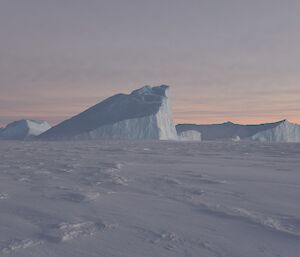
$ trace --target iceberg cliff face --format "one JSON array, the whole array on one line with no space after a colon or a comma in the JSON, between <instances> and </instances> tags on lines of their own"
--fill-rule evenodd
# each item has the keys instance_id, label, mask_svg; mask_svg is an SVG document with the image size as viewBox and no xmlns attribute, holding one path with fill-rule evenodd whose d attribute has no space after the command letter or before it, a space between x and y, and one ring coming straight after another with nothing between
<instances>
[{"instance_id":1,"label":"iceberg cliff face","mask_svg":"<svg viewBox=\"0 0 300 257\"><path fill-rule=\"evenodd\" d=\"M48 123L44 121L30 120L19 120L21 121L16 121L11 123L7 125L4 129L0 130L0 139L9 140L22 140L30 138L35 137L50 129L51 127Z\"/></svg>"},{"instance_id":2,"label":"iceberg cliff face","mask_svg":"<svg viewBox=\"0 0 300 257\"><path fill-rule=\"evenodd\" d=\"M134 91L130 95L122 94L115 95L92 107L80 114L70 119L63 122L40 136L41 139L96 139L100 138L109 139L147 139L170 140L177 140L177 135L173 119L168 96L169 86L162 85L157 87L146 86Z\"/></svg>"},{"instance_id":3,"label":"iceberg cliff face","mask_svg":"<svg viewBox=\"0 0 300 257\"><path fill-rule=\"evenodd\" d=\"M266 130L258 133L252 136L252 139L255 140L263 142L300 142L300 125L290 123L286 120L282 121L279 125L272 129Z\"/></svg>"},{"instance_id":4,"label":"iceberg cliff face","mask_svg":"<svg viewBox=\"0 0 300 257\"><path fill-rule=\"evenodd\" d=\"M178 139L182 141L201 141L201 133L195 130L188 130L186 131L182 131L182 132L178 134Z\"/></svg>"}]
</instances>

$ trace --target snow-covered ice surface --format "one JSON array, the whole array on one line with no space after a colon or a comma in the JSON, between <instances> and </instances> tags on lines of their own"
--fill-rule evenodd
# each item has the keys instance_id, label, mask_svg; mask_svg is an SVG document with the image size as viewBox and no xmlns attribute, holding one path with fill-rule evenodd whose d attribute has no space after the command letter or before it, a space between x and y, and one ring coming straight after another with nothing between
<instances>
[{"instance_id":1,"label":"snow-covered ice surface","mask_svg":"<svg viewBox=\"0 0 300 257\"><path fill-rule=\"evenodd\" d=\"M167 257L296 257L300 256L300 144L266 144L255 142L224 143L214 142L207 143L187 142L100 141L70 142L19 142L3 141L0 146L0 256L27 257L154 257L162 256Z\"/></svg>"}]
</instances>

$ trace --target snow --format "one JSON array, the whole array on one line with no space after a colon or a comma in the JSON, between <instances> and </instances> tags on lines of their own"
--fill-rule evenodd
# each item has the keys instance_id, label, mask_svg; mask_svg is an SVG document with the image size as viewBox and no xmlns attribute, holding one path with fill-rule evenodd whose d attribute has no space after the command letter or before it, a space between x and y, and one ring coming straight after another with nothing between
<instances>
[{"instance_id":1,"label":"snow","mask_svg":"<svg viewBox=\"0 0 300 257\"><path fill-rule=\"evenodd\" d=\"M134 91L130 95L120 94L111 97L78 115L68 120L63 122L40 136L41 139L95 139L99 138L106 139L146 139L173 140L177 140L177 134L173 120L168 94L169 86L162 85L157 87L146 86Z\"/></svg>"},{"instance_id":2,"label":"snow","mask_svg":"<svg viewBox=\"0 0 300 257\"><path fill-rule=\"evenodd\" d=\"M281 124L274 128L269 130L263 131L252 136L252 139L264 142L300 142L300 125L290 123L287 121L285 121L281 123Z\"/></svg>"},{"instance_id":3,"label":"snow","mask_svg":"<svg viewBox=\"0 0 300 257\"><path fill-rule=\"evenodd\" d=\"M28 120L20 120L14 122L7 125L4 129L0 130L0 139L13 140L22 140L30 138L37 136L50 129L51 127L46 121Z\"/></svg>"},{"instance_id":4,"label":"snow","mask_svg":"<svg viewBox=\"0 0 300 257\"><path fill-rule=\"evenodd\" d=\"M179 140L184 141L201 141L201 133L195 130L186 130L188 131L183 131L180 133L178 135Z\"/></svg>"},{"instance_id":5,"label":"snow","mask_svg":"<svg viewBox=\"0 0 300 257\"><path fill-rule=\"evenodd\" d=\"M71 257L75 256L96 257L102 256L117 257L181 257L185 256L226 257L295 257L300 255L300 206L299 202L300 186L300 144L247 142L203 142L94 140L96 141L69 141L59 142L31 141L18 142L14 141L3 141L0 145L0 256L21 257Z\"/></svg>"}]
</instances>

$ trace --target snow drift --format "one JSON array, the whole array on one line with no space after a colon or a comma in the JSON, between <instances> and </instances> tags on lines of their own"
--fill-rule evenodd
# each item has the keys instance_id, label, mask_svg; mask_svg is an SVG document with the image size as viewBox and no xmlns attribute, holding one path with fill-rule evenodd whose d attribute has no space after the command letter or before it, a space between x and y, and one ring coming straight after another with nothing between
<instances>
[{"instance_id":1,"label":"snow drift","mask_svg":"<svg viewBox=\"0 0 300 257\"><path fill-rule=\"evenodd\" d=\"M0 257L9 257L182 257L299 257L300 249L300 207L299 203L300 187L300 144L270 144L251 142L213 142L191 143L179 142L106 140L101 142L95 141L44 142L32 141L22 143L10 141L0 143Z\"/></svg>"},{"instance_id":2,"label":"snow drift","mask_svg":"<svg viewBox=\"0 0 300 257\"><path fill-rule=\"evenodd\" d=\"M163 85L155 87L145 86L132 92L131 94L117 94L105 100L83 112L59 124L40 136L41 139L59 140L60 139L95 139L99 138L112 139L147 139L170 140L178 139L173 119L168 96L169 86Z\"/></svg>"},{"instance_id":3,"label":"snow drift","mask_svg":"<svg viewBox=\"0 0 300 257\"><path fill-rule=\"evenodd\" d=\"M213 140L231 140L235 141L244 140L254 140L268 142L300 142L300 126L295 124L289 123L286 119L278 122L261 124L255 125L245 125L235 124L231 122L227 122L222 124L196 125L197 124L180 124L176 126L178 134L191 130L195 130L201 133L202 140L212 141Z\"/></svg>"},{"instance_id":4,"label":"snow drift","mask_svg":"<svg viewBox=\"0 0 300 257\"><path fill-rule=\"evenodd\" d=\"M30 120L18 120L20 121L16 121L9 124L4 128L0 130L0 139L11 140L22 140L30 138L35 137L50 129L51 127L46 121Z\"/></svg>"}]
</instances>

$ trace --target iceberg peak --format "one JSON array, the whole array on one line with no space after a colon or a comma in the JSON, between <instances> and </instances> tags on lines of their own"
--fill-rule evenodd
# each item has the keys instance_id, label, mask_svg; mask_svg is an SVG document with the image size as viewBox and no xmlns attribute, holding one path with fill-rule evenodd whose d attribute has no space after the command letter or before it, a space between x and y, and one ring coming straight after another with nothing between
<instances>
[{"instance_id":1,"label":"iceberg peak","mask_svg":"<svg viewBox=\"0 0 300 257\"><path fill-rule=\"evenodd\" d=\"M155 95L165 97L167 96L167 92L170 87L171 86L165 85L164 85L152 87L148 85L146 85L136 90L132 91L131 95L140 96L151 95Z\"/></svg>"},{"instance_id":2,"label":"iceberg peak","mask_svg":"<svg viewBox=\"0 0 300 257\"><path fill-rule=\"evenodd\" d=\"M38 136L39 135L50 129L51 127L48 122L38 120L25 119L21 120L15 121L9 124L4 128L0 130L0 137L1 139L10 140L22 140Z\"/></svg>"}]
</instances>

